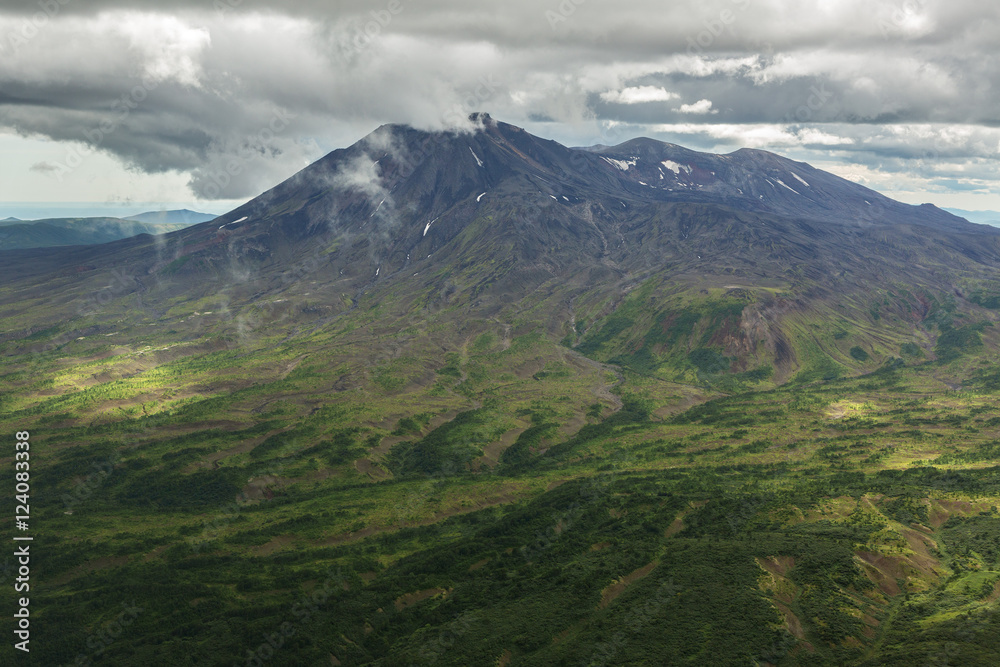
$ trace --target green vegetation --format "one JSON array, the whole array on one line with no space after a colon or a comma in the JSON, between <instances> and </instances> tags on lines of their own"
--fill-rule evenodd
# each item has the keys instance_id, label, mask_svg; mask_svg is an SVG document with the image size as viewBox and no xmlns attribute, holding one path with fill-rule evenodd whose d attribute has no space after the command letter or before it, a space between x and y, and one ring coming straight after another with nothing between
<instances>
[{"instance_id":1,"label":"green vegetation","mask_svg":"<svg viewBox=\"0 0 1000 667\"><path fill-rule=\"evenodd\" d=\"M982 347L981 333L988 326L993 326L988 323L966 325L958 328L953 328L949 326L943 326L935 348L935 352L938 358L944 361L951 361L963 355Z\"/></svg>"},{"instance_id":2,"label":"green vegetation","mask_svg":"<svg viewBox=\"0 0 1000 667\"><path fill-rule=\"evenodd\" d=\"M437 319L421 315L435 297L401 305L388 298L357 298L357 307L309 326L284 325L279 311L257 306L264 323L246 338L222 319L189 340L177 339L187 319L218 307L209 299L174 303L144 329L66 336L67 326L45 328L24 341L6 341L0 419L8 431L31 430L37 577L37 664L71 664L82 658L109 664L242 664L288 622L292 631L264 664L451 665L649 664L726 665L832 665L993 664L1000 626L1000 367L993 330L940 297L918 334L893 323L904 297L879 297L881 317L873 330L867 301L837 315L833 332L812 316L765 319L771 293L686 290L650 279L618 303L583 298L575 326L548 327L524 313L479 319L439 302ZM143 609L118 638L94 654L94 644L125 603ZM540 296L533 312L549 314L552 304Z\"/></svg>"}]
</instances>

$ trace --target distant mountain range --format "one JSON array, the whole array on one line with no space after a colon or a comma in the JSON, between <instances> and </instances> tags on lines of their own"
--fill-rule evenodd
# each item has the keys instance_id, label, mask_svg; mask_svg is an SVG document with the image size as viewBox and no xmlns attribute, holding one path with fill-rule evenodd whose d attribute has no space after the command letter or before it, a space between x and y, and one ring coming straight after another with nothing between
<instances>
[{"instance_id":1,"label":"distant mountain range","mask_svg":"<svg viewBox=\"0 0 1000 667\"><path fill-rule=\"evenodd\" d=\"M218 216L198 212L186 209L179 210L146 212L136 215L126 217L123 219L158 225L170 224L191 225L213 220Z\"/></svg>"},{"instance_id":2,"label":"distant mountain range","mask_svg":"<svg viewBox=\"0 0 1000 667\"><path fill-rule=\"evenodd\" d=\"M182 229L194 224L214 219L212 215L186 210L150 212L126 218L103 217L81 218L59 218L25 221L13 217L0 221L0 250L99 244L143 234L161 234Z\"/></svg>"},{"instance_id":3,"label":"distant mountain range","mask_svg":"<svg viewBox=\"0 0 1000 667\"><path fill-rule=\"evenodd\" d=\"M980 224L987 224L1000 227L1000 212L987 210L983 211L974 211L952 208L944 208L948 211L972 222Z\"/></svg>"}]
</instances>

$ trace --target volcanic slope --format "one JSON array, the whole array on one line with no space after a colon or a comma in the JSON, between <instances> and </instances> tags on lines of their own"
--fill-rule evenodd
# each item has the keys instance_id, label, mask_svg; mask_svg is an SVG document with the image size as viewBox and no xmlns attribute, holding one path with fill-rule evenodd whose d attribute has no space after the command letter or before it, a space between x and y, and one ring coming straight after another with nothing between
<instances>
[{"instance_id":1,"label":"volcanic slope","mask_svg":"<svg viewBox=\"0 0 1000 667\"><path fill-rule=\"evenodd\" d=\"M569 149L480 114L475 132L428 133L401 126L383 126L350 148L334 152L268 192L224 216L160 239L145 237L73 252L22 251L10 258L16 276L2 295L12 332L28 335L73 316L72 307L118 280L114 295L139 297L148 316L129 325L174 326L184 303L217 302L227 315L214 325L221 335L235 333L240 316L260 318L261 305L279 303L287 321L328 322L366 299L384 303L382 313L402 316L428 308L459 307L486 319L528 308L543 314L545 330L603 361L612 359L666 377L691 379L690 353L714 348L739 372L770 365L780 381L804 371L826 374L872 370L912 342L931 355L936 336L923 325L937 308L978 309L964 297L989 293L997 265L1000 231L965 221L932 206L907 206L840 178L767 152L744 149L728 155L707 155L643 138L595 150ZM848 353L858 346L868 355L863 363Z\"/></svg>"}]
</instances>

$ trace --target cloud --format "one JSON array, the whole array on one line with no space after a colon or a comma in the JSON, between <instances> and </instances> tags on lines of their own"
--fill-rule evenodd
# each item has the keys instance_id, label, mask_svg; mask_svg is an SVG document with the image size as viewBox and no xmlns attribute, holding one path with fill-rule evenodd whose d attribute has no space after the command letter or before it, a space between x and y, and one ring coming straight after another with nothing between
<instances>
[{"instance_id":1,"label":"cloud","mask_svg":"<svg viewBox=\"0 0 1000 667\"><path fill-rule=\"evenodd\" d=\"M707 99L702 99L692 104L684 104L679 107L677 111L684 114L695 114L697 115L712 114L718 113L718 111L712 109L712 102Z\"/></svg>"},{"instance_id":2,"label":"cloud","mask_svg":"<svg viewBox=\"0 0 1000 667\"><path fill-rule=\"evenodd\" d=\"M624 5L513 0L498 11L478 4L446 0L384 2L295 0L279 5L261 0L165 0L150 11L121 0L67 3L41 23L35 3L0 10L0 129L57 142L66 154L86 148L114 158L121 164L123 189L133 174L174 174L200 197L251 197L334 148L350 144L382 123L400 122L431 130L461 126L468 112L479 110L571 145L602 143L612 122L624 132L682 139L697 148L750 146L799 151L802 159L826 160L833 150L841 163L889 164L924 178L938 178L917 163L936 159L949 174L960 161L995 160L1000 136L1000 55L994 47L1000 7L972 0L928 0L903 4L889 0L803 0L792 5L781 0L686 0L666 4L645 0ZM23 174L52 174L33 165L67 161L47 155L24 159ZM295 115L281 132L265 132L277 112ZM566 20L550 23L545 12L557 12Z\"/></svg>"},{"instance_id":3,"label":"cloud","mask_svg":"<svg viewBox=\"0 0 1000 667\"><path fill-rule=\"evenodd\" d=\"M343 163L332 179L335 186L343 189L360 191L370 199L374 200L387 197L388 193L381 183L381 170L378 164L378 159L373 160L370 154L365 153Z\"/></svg>"},{"instance_id":4,"label":"cloud","mask_svg":"<svg viewBox=\"0 0 1000 667\"><path fill-rule=\"evenodd\" d=\"M58 171L59 167L55 163L44 161L33 163L29 168L31 171L44 174L50 174Z\"/></svg>"},{"instance_id":5,"label":"cloud","mask_svg":"<svg viewBox=\"0 0 1000 667\"><path fill-rule=\"evenodd\" d=\"M187 86L200 87L203 74L201 63L202 55L212 42L208 28L193 26L175 17L135 12L128 12L115 21L115 28L128 39L129 51L136 56L141 72L140 76L145 80L157 83L172 80Z\"/></svg>"},{"instance_id":6,"label":"cloud","mask_svg":"<svg viewBox=\"0 0 1000 667\"><path fill-rule=\"evenodd\" d=\"M640 86L636 87L630 87L617 91L607 91L600 94L600 98L607 102L622 104L635 104L653 102L668 101L679 97L674 93L672 93L661 87L649 86Z\"/></svg>"}]
</instances>

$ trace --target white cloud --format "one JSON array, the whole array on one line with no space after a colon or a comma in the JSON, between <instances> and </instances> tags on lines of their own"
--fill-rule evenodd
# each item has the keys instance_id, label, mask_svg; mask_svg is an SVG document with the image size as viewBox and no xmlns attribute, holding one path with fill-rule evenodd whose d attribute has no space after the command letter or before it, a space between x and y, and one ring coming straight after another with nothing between
<instances>
[{"instance_id":1,"label":"white cloud","mask_svg":"<svg viewBox=\"0 0 1000 667\"><path fill-rule=\"evenodd\" d=\"M967 162L980 180L1000 182L987 171L1000 150L995 111L1000 107L1000 57L993 45L1000 25L1000 5L973 0L926 1L899 4L888 0L799 0L791 12L783 0L679 0L670 4L641 0L624 5L581 3L554 32L537 2L510 0L499 13L455 0L433 0L418 7L409 2L385 24L374 25L371 2L292 0L278 5L260 0L242 0L221 16L208 0L164 0L153 10L124 9L121 0L62 4L58 14L14 43L38 9L35 3L0 11L0 129L52 142L52 153L4 157L3 183L14 193L21 182L47 183L41 162L64 162L67 149L110 119L115 130L104 135L99 154L80 173L115 162L120 189L105 196L125 195L138 174L170 176L170 182L192 183L198 192L234 157L256 146L259 155L222 196L252 195L329 150L350 144L383 122L409 123L427 130L455 126L453 119L476 109L571 145L609 142L599 127L617 128L616 142L673 124L663 135L696 148L749 146L799 152L799 159L823 159L836 152L839 160L904 171L917 162L935 163L962 188L955 165ZM111 108L145 76L159 84L124 120ZM273 140L250 143L280 108L296 113L295 123ZM708 25L725 10L733 16L719 32ZM182 202L190 192L169 195Z\"/></svg>"},{"instance_id":2,"label":"white cloud","mask_svg":"<svg viewBox=\"0 0 1000 667\"><path fill-rule=\"evenodd\" d=\"M713 103L707 99L702 99L692 104L684 104L675 110L685 114L698 114L696 115L713 114L718 113L718 111L712 109Z\"/></svg>"},{"instance_id":3,"label":"white cloud","mask_svg":"<svg viewBox=\"0 0 1000 667\"><path fill-rule=\"evenodd\" d=\"M840 136L813 127L782 124L716 124L680 123L678 124L656 124L649 128L657 133L670 136L675 135L713 140L729 146L768 149L813 146L829 146L848 147L854 144L855 140L848 136Z\"/></svg>"},{"instance_id":4,"label":"white cloud","mask_svg":"<svg viewBox=\"0 0 1000 667\"><path fill-rule=\"evenodd\" d=\"M667 101L678 98L677 94L670 92L663 88L652 86L625 87L623 90L602 92L600 96L602 100L613 103L629 105L643 103Z\"/></svg>"},{"instance_id":5,"label":"white cloud","mask_svg":"<svg viewBox=\"0 0 1000 667\"><path fill-rule=\"evenodd\" d=\"M817 128L806 127L800 130L797 135L803 145L842 146L854 144L854 139L847 137L843 137L832 134Z\"/></svg>"},{"instance_id":6,"label":"white cloud","mask_svg":"<svg viewBox=\"0 0 1000 667\"><path fill-rule=\"evenodd\" d=\"M128 38L131 51L138 55L144 78L154 83L172 80L185 85L197 87L201 85L202 69L200 60L204 52L211 45L211 37L208 29L190 25L175 17L156 14L130 12L107 20L113 21L114 29Z\"/></svg>"}]
</instances>

